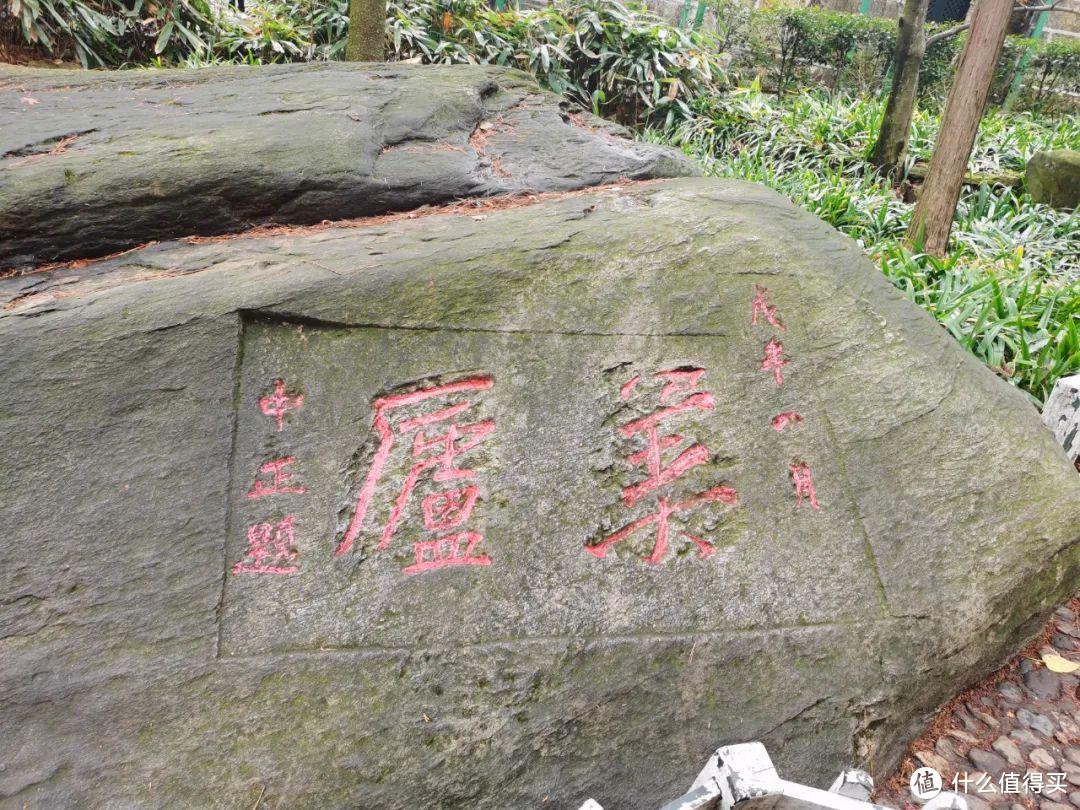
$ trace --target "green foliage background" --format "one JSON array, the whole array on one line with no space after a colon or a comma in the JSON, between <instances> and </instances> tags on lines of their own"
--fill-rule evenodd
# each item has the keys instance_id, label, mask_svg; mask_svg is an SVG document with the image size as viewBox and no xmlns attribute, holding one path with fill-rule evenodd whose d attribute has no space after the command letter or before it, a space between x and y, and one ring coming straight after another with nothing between
<instances>
[{"instance_id":1,"label":"green foliage background","mask_svg":"<svg viewBox=\"0 0 1080 810\"><path fill-rule=\"evenodd\" d=\"M626 123L668 126L691 115L691 103L718 94L725 78L710 36L687 32L613 0L588 0L559 4L526 14L495 12L476 0L393 0L389 8L389 46L394 58L445 63L475 62L511 66L531 72L546 87L603 116Z\"/></svg>"},{"instance_id":2,"label":"green foliage background","mask_svg":"<svg viewBox=\"0 0 1080 810\"><path fill-rule=\"evenodd\" d=\"M644 7L611 0L562 0L536 12L493 11L481 0L389 0L387 24L388 52L392 58L436 62L481 62L514 66L532 72L544 85L600 113L628 123L674 123L689 115L689 105L700 96L714 94L729 75L736 84L755 77L778 94L799 86L814 85L866 94L878 91L885 82L896 34L896 21L811 8L766 7L754 10L740 0L713 0L708 25L701 30L684 31L649 14ZM37 56L73 60L87 67L195 65L223 62L257 63L341 58L348 26L347 0L252 0L248 14L213 9L207 0L0 0L0 54L26 49ZM1028 103L1043 103L1059 90L1080 92L1080 41L1033 42L1013 37L1008 40L999 67L994 97L1004 97L1020 54L1032 46ZM940 97L946 89L963 37L952 37L931 45L924 60L920 87L925 98Z\"/></svg>"}]
</instances>

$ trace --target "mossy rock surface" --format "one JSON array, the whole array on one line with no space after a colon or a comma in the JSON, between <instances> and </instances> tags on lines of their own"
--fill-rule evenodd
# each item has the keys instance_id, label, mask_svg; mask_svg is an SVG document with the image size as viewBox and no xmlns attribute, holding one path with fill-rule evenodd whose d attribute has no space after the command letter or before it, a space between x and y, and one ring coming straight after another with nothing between
<instances>
[{"instance_id":1,"label":"mossy rock surface","mask_svg":"<svg viewBox=\"0 0 1080 810\"><path fill-rule=\"evenodd\" d=\"M785 776L823 786L845 765L887 771L940 703L1000 664L1077 585L1080 481L1030 404L887 283L850 240L767 189L739 182L685 179L626 184L513 207L193 244L164 243L92 265L0 280L1 471L0 544L0 797L12 806L225 807L264 807L576 807L590 795L608 807L653 808L684 791L716 745L763 739ZM420 470L401 499L412 467L436 453L453 424L460 456ZM648 420L657 414L658 469L650 469ZM654 516L667 508L666 546ZM263 466L287 458L283 479ZM422 544L468 531L439 548Z\"/></svg>"},{"instance_id":2,"label":"mossy rock surface","mask_svg":"<svg viewBox=\"0 0 1080 810\"><path fill-rule=\"evenodd\" d=\"M262 224L305 224L399 211L465 198L526 191L563 191L617 180L697 174L693 164L674 149L635 142L624 129L572 108L521 72L488 66L325 64L111 72L0 68L0 270L105 255L160 239L232 232Z\"/></svg>"},{"instance_id":3,"label":"mossy rock surface","mask_svg":"<svg viewBox=\"0 0 1080 810\"><path fill-rule=\"evenodd\" d=\"M1080 205L1080 151L1067 149L1058 149L1036 153L1028 162L1025 174L1025 186L1032 199L1036 202L1067 210L1073 209Z\"/></svg>"}]
</instances>

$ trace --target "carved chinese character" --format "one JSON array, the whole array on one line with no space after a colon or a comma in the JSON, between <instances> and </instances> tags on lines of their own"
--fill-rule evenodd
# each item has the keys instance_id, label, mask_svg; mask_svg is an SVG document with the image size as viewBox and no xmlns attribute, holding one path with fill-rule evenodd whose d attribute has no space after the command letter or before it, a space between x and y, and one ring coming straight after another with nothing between
<instances>
[{"instance_id":1,"label":"carved chinese character","mask_svg":"<svg viewBox=\"0 0 1080 810\"><path fill-rule=\"evenodd\" d=\"M457 527L466 521L471 514L479 494L478 486L470 485L465 487L432 493L424 497L422 504L425 526L432 530L444 530Z\"/></svg>"},{"instance_id":2,"label":"carved chinese character","mask_svg":"<svg viewBox=\"0 0 1080 810\"><path fill-rule=\"evenodd\" d=\"M645 449L630 456L628 460L634 465L646 465L649 477L623 489L623 498L626 505L632 507L645 495L669 483L696 466L707 463L710 453L704 445L696 443L683 451L666 467L661 461L663 452L682 443L685 438L677 434L659 435L660 424L687 411L693 410L712 411L715 405L713 394L706 392L697 392L691 394L675 405L661 408L646 416L619 427L619 433L628 439L643 433L647 445ZM668 380L660 395L660 402L664 406L676 393L693 390L704 373L703 368L687 371L676 370L657 373L657 377Z\"/></svg>"},{"instance_id":3,"label":"carved chinese character","mask_svg":"<svg viewBox=\"0 0 1080 810\"><path fill-rule=\"evenodd\" d=\"M751 325L758 325L759 321L759 316L762 316L770 325L784 332L785 328L779 319L777 313L777 307L767 302L768 289L756 284L753 286L754 296L752 303L752 314Z\"/></svg>"},{"instance_id":4,"label":"carved chinese character","mask_svg":"<svg viewBox=\"0 0 1080 810\"><path fill-rule=\"evenodd\" d=\"M280 494L303 494L307 491L303 486L287 483L293 478L293 474L285 470L285 467L295 463L296 459L292 456L269 460L260 466L259 476L270 476L269 484L257 476L246 496L251 499Z\"/></svg>"},{"instance_id":5,"label":"carved chinese character","mask_svg":"<svg viewBox=\"0 0 1080 810\"><path fill-rule=\"evenodd\" d=\"M611 547L646 530L653 534L653 549L644 559L648 564L658 564L664 560L672 540L671 518L716 503L735 505L738 501L737 493L728 486L719 485L677 500L670 495L671 486L692 470L708 463L711 455L706 446L674 432L661 432L661 427L694 411L708 412L714 409L715 401L711 392L696 390L706 370L699 368L679 368L656 373L654 378L664 383L659 395L659 407L646 415L627 422L617 428L620 436L645 446L626 456L631 466L645 468L645 477L622 488L622 501L626 507L633 508L649 495L656 494L656 510L630 521L618 530L594 543L585 544L588 552L599 558L604 558ZM698 557L705 558L716 552L714 545L689 532L675 529L677 533L698 547ZM620 386L620 400L627 401L632 397L641 378L638 374Z\"/></svg>"},{"instance_id":6,"label":"carved chinese character","mask_svg":"<svg viewBox=\"0 0 1080 810\"><path fill-rule=\"evenodd\" d=\"M620 398L624 401L628 400L632 395L634 389L640 381L640 375L636 375L620 386Z\"/></svg>"},{"instance_id":7,"label":"carved chinese character","mask_svg":"<svg viewBox=\"0 0 1080 810\"><path fill-rule=\"evenodd\" d=\"M778 414L771 419L770 423L774 430L779 432L789 425L797 425L803 423L803 416L797 412L793 411L786 411Z\"/></svg>"},{"instance_id":8,"label":"carved chinese character","mask_svg":"<svg viewBox=\"0 0 1080 810\"><path fill-rule=\"evenodd\" d=\"M410 574L455 565L477 565L486 566L492 563L487 555L474 554L474 549L484 539L481 534L474 532L461 532L432 540L416 542L414 546L415 563L403 569L404 573ZM466 547L461 549L463 541Z\"/></svg>"},{"instance_id":9,"label":"carved chinese character","mask_svg":"<svg viewBox=\"0 0 1080 810\"><path fill-rule=\"evenodd\" d=\"M287 392L284 380L279 379L275 381L273 394L260 398L259 403L260 410L266 415L275 419L277 432L281 432L284 426L284 417L289 411L296 410L302 407L305 397L301 394L291 394Z\"/></svg>"},{"instance_id":10,"label":"carved chinese character","mask_svg":"<svg viewBox=\"0 0 1080 810\"><path fill-rule=\"evenodd\" d=\"M820 505L816 497L810 468L806 462L792 462L789 468L797 498L797 506L802 504L805 498L809 503L814 510L820 509Z\"/></svg>"},{"instance_id":11,"label":"carved chinese character","mask_svg":"<svg viewBox=\"0 0 1080 810\"><path fill-rule=\"evenodd\" d=\"M260 523L250 526L247 532L248 547L244 558L233 567L232 571L234 575L241 573L274 574L280 575L296 573L299 569L295 563L298 556L295 546L294 529L294 515L288 515L278 523Z\"/></svg>"},{"instance_id":12,"label":"carved chinese character","mask_svg":"<svg viewBox=\"0 0 1080 810\"><path fill-rule=\"evenodd\" d=\"M433 489L420 499L424 526L430 532L441 532L463 526L472 514L479 496L479 489L473 482L477 471L465 467L462 458L488 437L496 428L493 420L466 421L465 415L476 407L475 394L493 388L491 376L481 375L433 387L377 398L374 402L374 428L379 442L371 465L358 493L351 521L335 552L337 557L349 552L361 534L395 447L408 442L410 465L392 501L388 518L379 531L378 550L388 548L416 488L425 479L430 485L449 484L453 486ZM414 541L415 563L404 569L406 574L452 566L490 564L490 558L473 552L484 536L472 531L461 531L440 537Z\"/></svg>"},{"instance_id":13,"label":"carved chinese character","mask_svg":"<svg viewBox=\"0 0 1080 810\"><path fill-rule=\"evenodd\" d=\"M790 363L790 360L783 358L784 347L782 343L774 338L769 340L765 348L763 357L760 368L767 371L773 371L777 386L783 384L782 368Z\"/></svg>"},{"instance_id":14,"label":"carved chinese character","mask_svg":"<svg viewBox=\"0 0 1080 810\"><path fill-rule=\"evenodd\" d=\"M670 536L669 520L671 515L690 510L706 503L722 503L734 506L738 501L737 493L731 488L724 486L718 486L687 499L673 504L665 497L659 497L657 511L629 523L597 544L585 546L588 552L599 558L604 558L610 547L630 537L643 528L655 525L656 529L653 550L645 560L648 564L658 564L664 560L669 546ZM698 557L705 558L715 553L715 547L708 542L686 532L681 533L699 548Z\"/></svg>"}]
</instances>

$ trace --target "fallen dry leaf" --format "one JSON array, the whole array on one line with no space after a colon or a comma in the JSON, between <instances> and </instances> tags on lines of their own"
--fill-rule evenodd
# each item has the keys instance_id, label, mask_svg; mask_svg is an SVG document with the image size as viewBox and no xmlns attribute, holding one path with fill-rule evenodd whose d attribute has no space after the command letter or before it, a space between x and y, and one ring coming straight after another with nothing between
<instances>
[{"instance_id":1,"label":"fallen dry leaf","mask_svg":"<svg viewBox=\"0 0 1080 810\"><path fill-rule=\"evenodd\" d=\"M1080 664L1071 661L1053 653L1042 653L1041 657L1043 662L1050 671L1058 673L1069 673L1074 672L1080 669Z\"/></svg>"}]
</instances>

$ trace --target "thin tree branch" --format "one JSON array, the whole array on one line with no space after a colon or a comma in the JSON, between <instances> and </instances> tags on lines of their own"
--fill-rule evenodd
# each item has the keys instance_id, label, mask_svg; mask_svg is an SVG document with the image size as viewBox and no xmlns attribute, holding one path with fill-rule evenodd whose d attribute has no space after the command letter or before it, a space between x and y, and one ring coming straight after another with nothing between
<instances>
[{"instance_id":1,"label":"thin tree branch","mask_svg":"<svg viewBox=\"0 0 1080 810\"><path fill-rule=\"evenodd\" d=\"M1025 5L1016 5L1013 10L1022 10L1038 12L1056 10L1065 13L1080 14L1080 10L1067 8L1057 8L1062 0L1056 0L1058 1L1050 4L1037 6Z\"/></svg>"},{"instance_id":2,"label":"thin tree branch","mask_svg":"<svg viewBox=\"0 0 1080 810\"><path fill-rule=\"evenodd\" d=\"M1080 14L1080 10L1068 8L1057 8L1063 0L1056 0L1052 3L1043 5L1030 5L1018 4L1013 7L1012 11L1027 11L1031 12L1056 11L1069 14ZM937 33L926 38L925 47L929 48L932 44L956 35L970 28L970 22L966 22Z\"/></svg>"},{"instance_id":3,"label":"thin tree branch","mask_svg":"<svg viewBox=\"0 0 1080 810\"><path fill-rule=\"evenodd\" d=\"M925 47L928 48L937 42L951 37L962 32L970 27L970 23L965 23L937 33L926 38Z\"/></svg>"}]
</instances>

